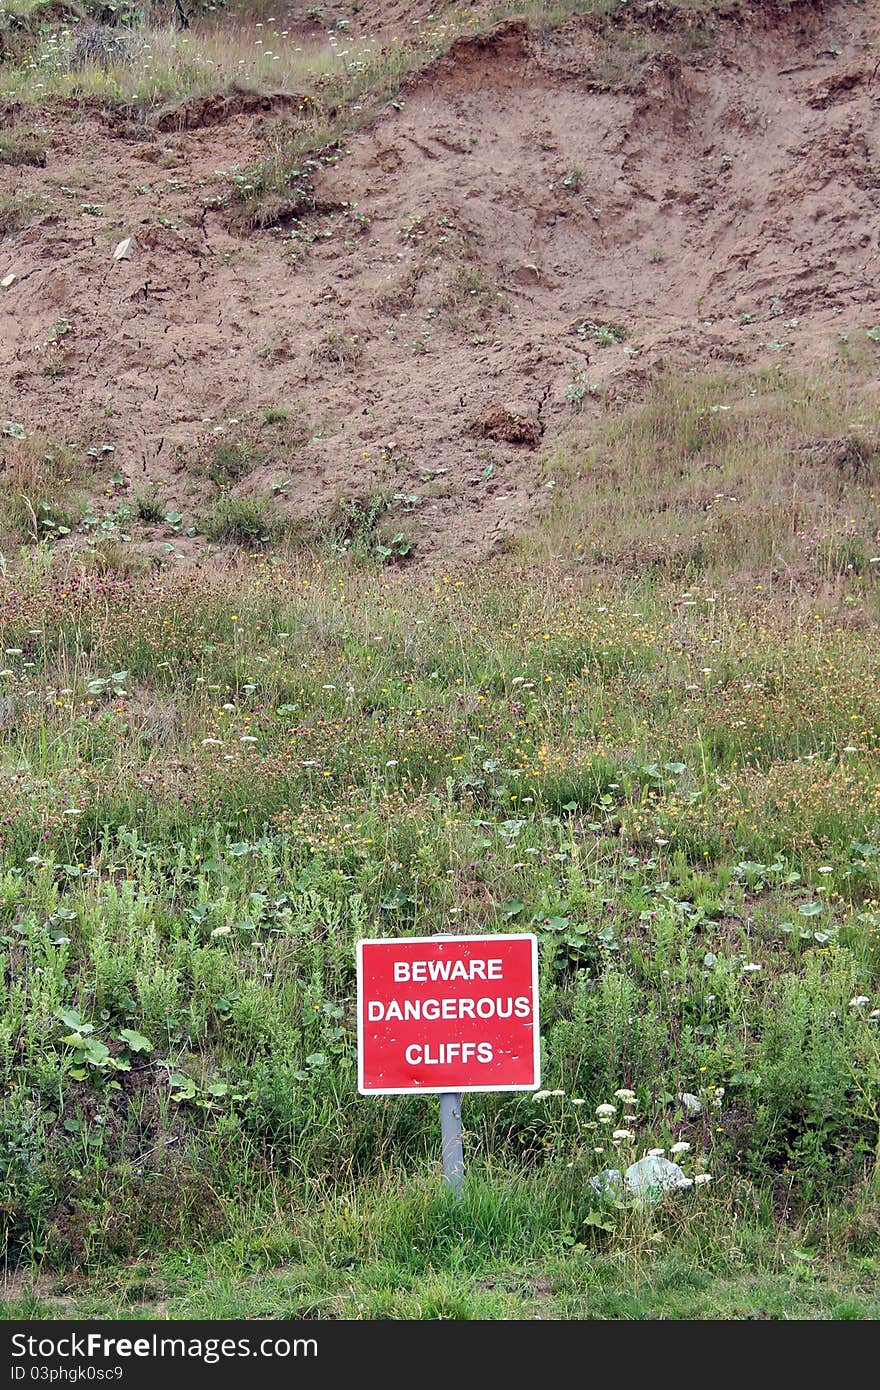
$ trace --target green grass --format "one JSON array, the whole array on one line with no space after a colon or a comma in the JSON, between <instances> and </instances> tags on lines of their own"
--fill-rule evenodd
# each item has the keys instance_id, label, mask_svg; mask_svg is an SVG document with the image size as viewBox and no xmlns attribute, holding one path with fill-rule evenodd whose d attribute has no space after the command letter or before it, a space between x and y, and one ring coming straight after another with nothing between
<instances>
[{"instance_id":1,"label":"green grass","mask_svg":"<svg viewBox=\"0 0 880 1390\"><path fill-rule=\"evenodd\" d=\"M854 572L874 585L880 523L877 501L880 443L866 386L880 360L880 347L862 334L864 361L826 365L807 375L778 370L740 377L672 376L653 382L643 404L623 410L598 396L590 402L599 419L585 423L580 411L586 392L575 384L568 394L575 407L570 427L543 462L547 475L558 488L549 523L522 545L529 558L565 559L669 579L715 579L720 582L733 571L765 581L768 571L776 582L800 594L845 587Z\"/></svg>"},{"instance_id":2,"label":"green grass","mask_svg":"<svg viewBox=\"0 0 880 1390\"><path fill-rule=\"evenodd\" d=\"M683 1234L669 1212L651 1218L625 1240L611 1241L594 1227L578 1228L576 1204L561 1205L543 1184L515 1184L497 1174L471 1179L460 1202L450 1199L425 1177L408 1179L407 1187L361 1183L325 1196L317 1212L282 1206L253 1213L238 1236L202 1249L143 1255L97 1274L38 1272L0 1305L0 1317L104 1319L167 1317L171 1319L614 1319L875 1319L880 1311L876 1288L876 1260L869 1254L838 1259L816 1246L798 1245L796 1233L776 1238L754 1221L741 1222L734 1237L719 1238L719 1212L703 1215L700 1234Z\"/></svg>"},{"instance_id":3,"label":"green grass","mask_svg":"<svg viewBox=\"0 0 880 1390\"><path fill-rule=\"evenodd\" d=\"M85 449L26 433L24 427L15 421L4 421L0 442L0 550L16 550L21 542L34 543L45 542L58 536L60 528L73 528L81 499L79 489L87 472Z\"/></svg>"},{"instance_id":4,"label":"green grass","mask_svg":"<svg viewBox=\"0 0 880 1390\"><path fill-rule=\"evenodd\" d=\"M203 523L204 534L212 542L233 544L248 547L257 547L278 539L284 529L283 521L267 501L257 498L241 498L223 495L213 504ZM211 476L217 481L220 473L214 472Z\"/></svg>"},{"instance_id":5,"label":"green grass","mask_svg":"<svg viewBox=\"0 0 880 1390\"><path fill-rule=\"evenodd\" d=\"M349 40L337 51L327 42L304 43L296 30L281 34L281 25L271 28L248 17L220 25L202 20L184 32L164 24L142 24L131 29L132 60L71 66L69 52L81 25L74 20L60 28L56 20L42 29L37 9L25 20L8 22L10 51L3 62L0 49L0 94L36 106L52 99L102 101L111 106L125 105L149 114L168 103L220 91L269 91L307 94L305 101L325 105L322 93L332 96L325 109L339 101L354 102L367 93L391 92L403 74L433 56L441 37L404 39L383 46L375 39Z\"/></svg>"},{"instance_id":6,"label":"green grass","mask_svg":"<svg viewBox=\"0 0 880 1390\"><path fill-rule=\"evenodd\" d=\"M393 1317L615 1317L876 1316L869 1262L878 1227L876 1176L880 1066L875 1010L880 956L877 645L855 625L845 631L738 592L668 587L565 571L550 586L510 560L478 574L396 583L372 571L259 556L214 579L99 575L33 565L2 588L0 937L6 972L0 1202L9 1249L48 1308L107 1317L139 1282L157 1280L171 1314ZM482 930L533 929L541 942L544 1087L560 1095L467 1097L465 1118L471 1190L466 1241L439 1190L436 1106L423 1100L358 1098L354 1076L354 942L365 933L432 932L444 925ZM602 1209L588 1179L606 1166L685 1141L687 1171L712 1173L712 1182L652 1213ZM635 1137L612 1141L594 1111L610 1100ZM622 1086L638 1095L635 1118L613 1095ZM690 1118L675 1097L697 1094L704 1110ZM670 1269L707 1270L676 1285Z\"/></svg>"}]
</instances>

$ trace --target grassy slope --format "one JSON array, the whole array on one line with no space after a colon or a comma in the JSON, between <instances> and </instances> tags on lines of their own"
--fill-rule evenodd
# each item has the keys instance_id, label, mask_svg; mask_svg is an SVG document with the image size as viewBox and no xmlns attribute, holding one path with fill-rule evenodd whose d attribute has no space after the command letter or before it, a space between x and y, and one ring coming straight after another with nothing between
<instances>
[{"instance_id":1,"label":"grassy slope","mask_svg":"<svg viewBox=\"0 0 880 1390\"><path fill-rule=\"evenodd\" d=\"M638 1292L618 1306L624 1316L661 1305L669 1268L707 1252L688 1307L705 1316L754 1307L832 1313L851 1289L857 1316L867 1315L874 1234L878 1061L875 1009L880 939L877 649L868 632L786 612L736 588L623 581L565 570L550 587L513 561L483 575L402 585L379 573L254 561L215 585L29 572L4 585L2 934L10 988L3 1125L12 1160L4 1199L13 1245L48 1272L76 1264L94 1271L96 1307L107 1311L146 1277L143 1251L188 1248L228 1309L305 1307L362 1315L528 1315L536 1273L547 1279L546 1316L581 1316L595 1279L600 1315L610 1315L608 1279L620 1260L620 1291L638 1267ZM454 1243L434 1187L437 1137L433 1102L353 1097L353 941L366 931L435 930L438 924L535 928L542 939L545 1087L562 1096L469 1098L466 1119L477 1228L471 1244ZM689 1142L686 1164L715 1181L639 1224L628 1211L598 1215L587 1177L621 1156ZM150 1264L148 1280L179 1314L202 1297L176 1257ZM639 1095L633 1140L611 1141L592 1116L623 1085ZM442 1230L406 1253L411 1231L433 1212ZM674 1098L684 1090L700 1095L705 1111L690 1121ZM865 582L856 576L846 590L861 611Z\"/></svg>"}]
</instances>

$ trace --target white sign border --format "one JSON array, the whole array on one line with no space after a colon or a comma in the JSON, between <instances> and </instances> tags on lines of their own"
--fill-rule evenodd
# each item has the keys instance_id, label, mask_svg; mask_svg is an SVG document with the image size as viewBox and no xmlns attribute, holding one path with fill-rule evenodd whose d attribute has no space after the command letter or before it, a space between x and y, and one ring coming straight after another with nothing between
<instances>
[{"instance_id":1,"label":"white sign border","mask_svg":"<svg viewBox=\"0 0 880 1390\"><path fill-rule=\"evenodd\" d=\"M358 1087L359 1094L366 1096L393 1095L420 1095L507 1092L519 1091L532 1092L539 1089L541 1073L539 999L540 985L537 936L533 933L489 933L452 936L439 934L432 936L408 937L384 937L362 938L356 944ZM533 1008L533 1058L534 1082L509 1085L418 1086L386 1088L364 1088L363 947L375 944L430 944L436 946L438 942L472 942L515 941L527 940L531 943Z\"/></svg>"}]
</instances>

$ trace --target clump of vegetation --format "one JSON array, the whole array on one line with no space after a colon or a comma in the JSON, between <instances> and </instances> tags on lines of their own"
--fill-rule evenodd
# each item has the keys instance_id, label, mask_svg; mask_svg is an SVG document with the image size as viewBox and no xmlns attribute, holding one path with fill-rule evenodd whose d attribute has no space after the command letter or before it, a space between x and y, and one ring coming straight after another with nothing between
<instances>
[{"instance_id":1,"label":"clump of vegetation","mask_svg":"<svg viewBox=\"0 0 880 1390\"><path fill-rule=\"evenodd\" d=\"M32 130L14 128L8 131L0 133L0 164L13 165L27 165L44 167L46 163L47 143L44 137Z\"/></svg>"},{"instance_id":2,"label":"clump of vegetation","mask_svg":"<svg viewBox=\"0 0 880 1390\"><path fill-rule=\"evenodd\" d=\"M211 456L205 471L208 478L219 486L226 487L243 479L251 472L260 458L255 452L252 442L247 439L232 440L217 438L210 451Z\"/></svg>"},{"instance_id":3,"label":"clump of vegetation","mask_svg":"<svg viewBox=\"0 0 880 1390\"><path fill-rule=\"evenodd\" d=\"M308 441L313 430L303 402L297 402L293 407L268 407L258 415L248 411L239 418L231 417L200 436L196 443L194 468L222 489L229 488L249 477L256 469L274 461L279 470L289 467L292 455Z\"/></svg>"},{"instance_id":4,"label":"clump of vegetation","mask_svg":"<svg viewBox=\"0 0 880 1390\"><path fill-rule=\"evenodd\" d=\"M130 65L144 54L143 45L129 32L123 29L101 24L92 24L79 28L72 38L67 58L69 68L74 71L90 68L98 68L106 72L115 67Z\"/></svg>"},{"instance_id":5,"label":"clump of vegetation","mask_svg":"<svg viewBox=\"0 0 880 1390\"><path fill-rule=\"evenodd\" d=\"M9 236L27 226L45 211L45 201L38 195L29 191L17 190L8 194L0 194L0 237Z\"/></svg>"},{"instance_id":6,"label":"clump of vegetation","mask_svg":"<svg viewBox=\"0 0 880 1390\"><path fill-rule=\"evenodd\" d=\"M593 322L588 320L578 326L576 335L582 340L589 340L599 347L607 347L615 345L625 340L627 334L624 326L612 323Z\"/></svg>"},{"instance_id":7,"label":"clump of vegetation","mask_svg":"<svg viewBox=\"0 0 880 1390\"><path fill-rule=\"evenodd\" d=\"M28 542L34 544L55 539L68 534L75 524L79 500L78 485L83 481L86 471L83 456L66 444L29 434L24 425L15 421L0 421L0 543Z\"/></svg>"},{"instance_id":8,"label":"clump of vegetation","mask_svg":"<svg viewBox=\"0 0 880 1390\"><path fill-rule=\"evenodd\" d=\"M535 554L568 554L581 562L688 579L702 575L722 581L741 566L762 585L768 572L787 581L803 598L825 584L838 588L861 575L868 596L875 590L878 522L872 484L877 446L859 379L848 371L826 370L809 377L777 371L732 378L670 375L653 383L644 402L623 413L590 386L585 369L575 369L565 395L576 414L589 398L604 410L596 424L574 429L546 463L549 474L560 481L547 527L522 542ZM840 435L841 419L851 423L846 435Z\"/></svg>"},{"instance_id":9,"label":"clump of vegetation","mask_svg":"<svg viewBox=\"0 0 880 1390\"><path fill-rule=\"evenodd\" d=\"M203 530L208 540L218 543L230 543L246 547L262 546L279 539L285 528L283 520L267 501L261 498L239 497L224 495L215 502L204 521Z\"/></svg>"},{"instance_id":10,"label":"clump of vegetation","mask_svg":"<svg viewBox=\"0 0 880 1390\"><path fill-rule=\"evenodd\" d=\"M315 363L328 363L335 366L350 369L358 366L363 358L363 343L358 335L331 328L325 332L313 350L312 358Z\"/></svg>"},{"instance_id":11,"label":"clump of vegetation","mask_svg":"<svg viewBox=\"0 0 880 1390\"><path fill-rule=\"evenodd\" d=\"M160 524L164 518L165 510L158 488L153 487L137 494L134 500L134 508L136 516L142 521L148 524Z\"/></svg>"},{"instance_id":12,"label":"clump of vegetation","mask_svg":"<svg viewBox=\"0 0 880 1390\"><path fill-rule=\"evenodd\" d=\"M474 306L484 311L501 305L502 299L496 287L489 283L482 269L478 265L460 264L448 284L442 301L445 307L459 309Z\"/></svg>"},{"instance_id":13,"label":"clump of vegetation","mask_svg":"<svg viewBox=\"0 0 880 1390\"><path fill-rule=\"evenodd\" d=\"M381 563L400 563L414 554L415 543L411 535L400 529L397 521L391 515L393 500L387 493L381 490L361 497L341 497L326 515L312 527L315 543L329 547L332 552L345 555L360 561L377 561Z\"/></svg>"}]
</instances>

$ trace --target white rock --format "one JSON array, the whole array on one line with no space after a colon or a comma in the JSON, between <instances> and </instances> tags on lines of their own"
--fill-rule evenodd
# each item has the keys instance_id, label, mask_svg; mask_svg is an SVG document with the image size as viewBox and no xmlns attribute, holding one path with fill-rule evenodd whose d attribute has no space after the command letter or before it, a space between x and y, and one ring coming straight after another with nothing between
<instances>
[{"instance_id":1,"label":"white rock","mask_svg":"<svg viewBox=\"0 0 880 1390\"><path fill-rule=\"evenodd\" d=\"M628 1195L650 1201L657 1201L665 1192L683 1190L692 1187L693 1182L678 1165L665 1158L649 1156L638 1161L630 1166L624 1174L624 1184Z\"/></svg>"},{"instance_id":2,"label":"white rock","mask_svg":"<svg viewBox=\"0 0 880 1390\"><path fill-rule=\"evenodd\" d=\"M684 1108L686 1115L691 1116L695 1116L701 1114L703 1109L703 1104L695 1094L686 1092L678 1094L676 1099Z\"/></svg>"},{"instance_id":3,"label":"white rock","mask_svg":"<svg viewBox=\"0 0 880 1390\"><path fill-rule=\"evenodd\" d=\"M133 236L129 236L120 241L116 246L113 253L114 260L120 260L126 258L130 258L131 251L134 240Z\"/></svg>"},{"instance_id":4,"label":"white rock","mask_svg":"<svg viewBox=\"0 0 880 1390\"><path fill-rule=\"evenodd\" d=\"M607 1169L590 1179L590 1184L601 1196L619 1198L622 1192L622 1177L620 1171L616 1169Z\"/></svg>"},{"instance_id":5,"label":"white rock","mask_svg":"<svg viewBox=\"0 0 880 1390\"><path fill-rule=\"evenodd\" d=\"M0 288L6 289L10 288L17 278L15 274L11 272L0 280Z\"/></svg>"}]
</instances>

